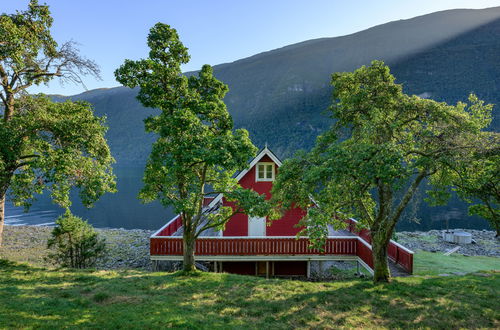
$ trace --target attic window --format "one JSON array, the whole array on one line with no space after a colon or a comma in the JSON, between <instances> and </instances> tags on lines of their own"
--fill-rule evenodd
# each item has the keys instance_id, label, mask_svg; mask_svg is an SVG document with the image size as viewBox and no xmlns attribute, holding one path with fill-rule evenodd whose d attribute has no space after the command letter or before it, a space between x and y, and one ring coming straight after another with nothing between
<instances>
[{"instance_id":1,"label":"attic window","mask_svg":"<svg viewBox=\"0 0 500 330\"><path fill-rule=\"evenodd\" d=\"M274 170L275 164L272 162L261 162L257 164L256 171L256 181L274 181L275 174L275 168Z\"/></svg>"}]
</instances>

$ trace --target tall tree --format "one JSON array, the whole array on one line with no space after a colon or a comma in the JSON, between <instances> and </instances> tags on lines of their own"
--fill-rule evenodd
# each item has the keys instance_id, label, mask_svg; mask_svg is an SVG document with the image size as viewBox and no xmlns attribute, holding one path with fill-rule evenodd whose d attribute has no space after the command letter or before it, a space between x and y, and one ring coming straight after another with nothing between
<instances>
[{"instance_id":1,"label":"tall tree","mask_svg":"<svg viewBox=\"0 0 500 330\"><path fill-rule=\"evenodd\" d=\"M41 192L44 187L50 188L55 201L64 206L69 206L68 193L72 184L79 186L84 203L89 205L105 192L114 190L114 180L110 165L113 161L104 136L105 128L103 119L95 117L89 104L68 102L55 104L42 96L36 97L27 97L27 89L31 86L49 82L53 78L58 77L66 81L81 82L81 75L92 74L98 76L99 72L95 62L80 57L72 42L66 43L59 47L52 37L50 31L52 20L48 7L39 5L36 0L31 0L27 10L0 16L0 97L3 106L0 130L0 246L5 216L5 203L7 191L11 188L12 197L16 204L23 204L27 207L31 204L34 192Z\"/></svg>"},{"instance_id":2,"label":"tall tree","mask_svg":"<svg viewBox=\"0 0 500 330\"><path fill-rule=\"evenodd\" d=\"M242 212L260 216L267 214L268 208L263 197L252 191L241 188L233 177L235 172L246 167L248 159L255 154L256 150L244 129L233 130L233 122L222 100L229 88L213 76L212 68L208 65L204 65L198 75L187 77L181 74L181 65L190 61L187 49L180 41L176 30L165 24L157 23L148 34L149 58L136 61L127 60L114 74L120 83L131 88L139 86L138 100L145 106L157 108L161 111L159 115L147 118L145 122L146 131L157 133L159 139L155 142L144 173L144 186L139 196L146 201L158 200L165 206L173 206L174 210L181 215L183 227L184 271L194 271L195 240L201 233L210 228L222 228L232 215ZM221 192L227 200L234 202L234 207L221 206L206 214L203 206L205 197L213 197Z\"/></svg>"},{"instance_id":3,"label":"tall tree","mask_svg":"<svg viewBox=\"0 0 500 330\"><path fill-rule=\"evenodd\" d=\"M331 129L319 137L315 146L311 152L298 154L296 158L284 162L273 188L273 198L281 203L283 208L290 208L294 203L310 210L303 221L313 242L320 246L327 233L326 226L330 224L343 225L340 220L350 216L359 218L362 224L370 229L372 238L375 282L389 281L390 276L387 261L387 247L398 220L424 179L438 175L447 175L450 164L462 164L475 155L493 147L488 141L489 134L481 130L490 123L492 105L485 105L474 96L469 97L469 104L459 103L455 106L404 94L387 67L381 61L375 61L368 67L364 66L351 73L336 73L332 75L333 95L334 101L329 110L337 123ZM311 208L313 200L316 207Z\"/></svg>"}]
</instances>

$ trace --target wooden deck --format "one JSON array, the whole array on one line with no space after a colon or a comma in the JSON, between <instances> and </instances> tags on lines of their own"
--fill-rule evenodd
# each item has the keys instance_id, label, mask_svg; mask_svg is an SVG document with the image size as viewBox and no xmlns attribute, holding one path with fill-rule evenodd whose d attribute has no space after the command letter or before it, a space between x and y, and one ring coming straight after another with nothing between
<instances>
[{"instance_id":1,"label":"wooden deck","mask_svg":"<svg viewBox=\"0 0 500 330\"><path fill-rule=\"evenodd\" d=\"M198 260L209 261L249 261L292 260L301 261L324 260L357 260L368 270L373 271L373 258L369 231L357 229L355 220L349 219L347 231L337 231L329 230L329 235L322 250L309 248L309 241L306 237L300 238L292 237L230 237L220 236L217 232L215 236L208 237L204 236L197 239L195 247L195 253ZM153 235L150 240L150 254L152 260L182 260L183 250L180 219L178 217L173 219ZM391 240L388 249L388 255L391 261L401 269L410 274L413 272L413 252Z\"/></svg>"}]
</instances>

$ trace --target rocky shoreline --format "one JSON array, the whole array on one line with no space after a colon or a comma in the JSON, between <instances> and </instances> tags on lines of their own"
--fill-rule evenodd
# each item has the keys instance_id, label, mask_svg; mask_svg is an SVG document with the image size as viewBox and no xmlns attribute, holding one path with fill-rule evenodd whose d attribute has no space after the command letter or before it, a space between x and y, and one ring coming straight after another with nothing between
<instances>
[{"instance_id":1,"label":"rocky shoreline","mask_svg":"<svg viewBox=\"0 0 500 330\"><path fill-rule=\"evenodd\" d=\"M154 231L137 229L130 230L122 229L102 229L96 228L96 231L106 240L106 256L99 261L96 268L101 269L140 269L147 270L151 269L151 263L149 259L149 238ZM39 226L4 226L3 245L0 249L0 257L15 261L26 262L38 266L53 266L45 259L49 253L47 246L47 242L53 227Z\"/></svg>"},{"instance_id":2,"label":"rocky shoreline","mask_svg":"<svg viewBox=\"0 0 500 330\"><path fill-rule=\"evenodd\" d=\"M99 269L136 269L151 270L151 263L149 259L149 238L153 231L137 229L130 230L122 229L96 229L106 240L107 253L106 257L99 261L97 267ZM455 247L460 246L459 250L454 253L470 256L485 256L500 257L500 239L495 238L495 232L483 230L464 230L472 234L475 243L460 245L444 242L441 237L442 230L432 230L427 232L400 232L396 234L397 242L414 251L420 250L443 253ZM3 245L0 249L0 257L15 261L26 262L38 266L48 267L52 265L45 259L49 252L46 247L52 227L34 226L4 226Z\"/></svg>"},{"instance_id":3,"label":"rocky shoreline","mask_svg":"<svg viewBox=\"0 0 500 330\"><path fill-rule=\"evenodd\" d=\"M495 231L464 229L454 229L452 230L458 232L462 231L472 234L473 242L472 244L457 244L446 242L442 239L443 230L432 230L425 232L415 231L417 232L398 232L396 235L396 240L397 242L414 251L420 250L432 252L440 252L444 253L454 248L459 247L459 249L454 253L469 256L483 256L500 257L500 238L495 238Z\"/></svg>"}]
</instances>

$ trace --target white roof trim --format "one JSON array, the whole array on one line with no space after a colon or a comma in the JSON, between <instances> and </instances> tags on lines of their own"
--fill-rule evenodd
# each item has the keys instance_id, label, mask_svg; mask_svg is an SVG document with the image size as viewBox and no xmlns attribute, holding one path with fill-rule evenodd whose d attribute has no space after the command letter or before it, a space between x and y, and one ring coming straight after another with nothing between
<instances>
[{"instance_id":1,"label":"white roof trim","mask_svg":"<svg viewBox=\"0 0 500 330\"><path fill-rule=\"evenodd\" d=\"M214 206L222 199L223 195L221 192L220 194L219 194L209 203L207 207L212 207Z\"/></svg>"},{"instance_id":2,"label":"white roof trim","mask_svg":"<svg viewBox=\"0 0 500 330\"><path fill-rule=\"evenodd\" d=\"M266 154L276 164L278 168L282 165L282 162L265 146L262 150L250 163L246 169L242 171L236 176L236 180L239 182L250 170L253 166L254 167ZM212 200L208 206L208 207L212 207L214 206L222 199L223 195L219 194Z\"/></svg>"},{"instance_id":3,"label":"white roof trim","mask_svg":"<svg viewBox=\"0 0 500 330\"><path fill-rule=\"evenodd\" d=\"M149 237L151 238L158 237L163 237L161 236L157 236L158 234L168 226L180 216L180 214L177 214L169 221L163 226L153 234Z\"/></svg>"},{"instance_id":4,"label":"white roof trim","mask_svg":"<svg viewBox=\"0 0 500 330\"><path fill-rule=\"evenodd\" d=\"M411 254L415 254L413 253L415 252L407 248L402 245L391 239L390 242L391 243L402 249L407 252Z\"/></svg>"},{"instance_id":5,"label":"white roof trim","mask_svg":"<svg viewBox=\"0 0 500 330\"><path fill-rule=\"evenodd\" d=\"M248 167L244 170L240 172L236 178L238 181L246 175L250 170L253 167L266 155L270 157L273 162L279 167L283 164L282 163L266 146L250 163Z\"/></svg>"}]
</instances>

